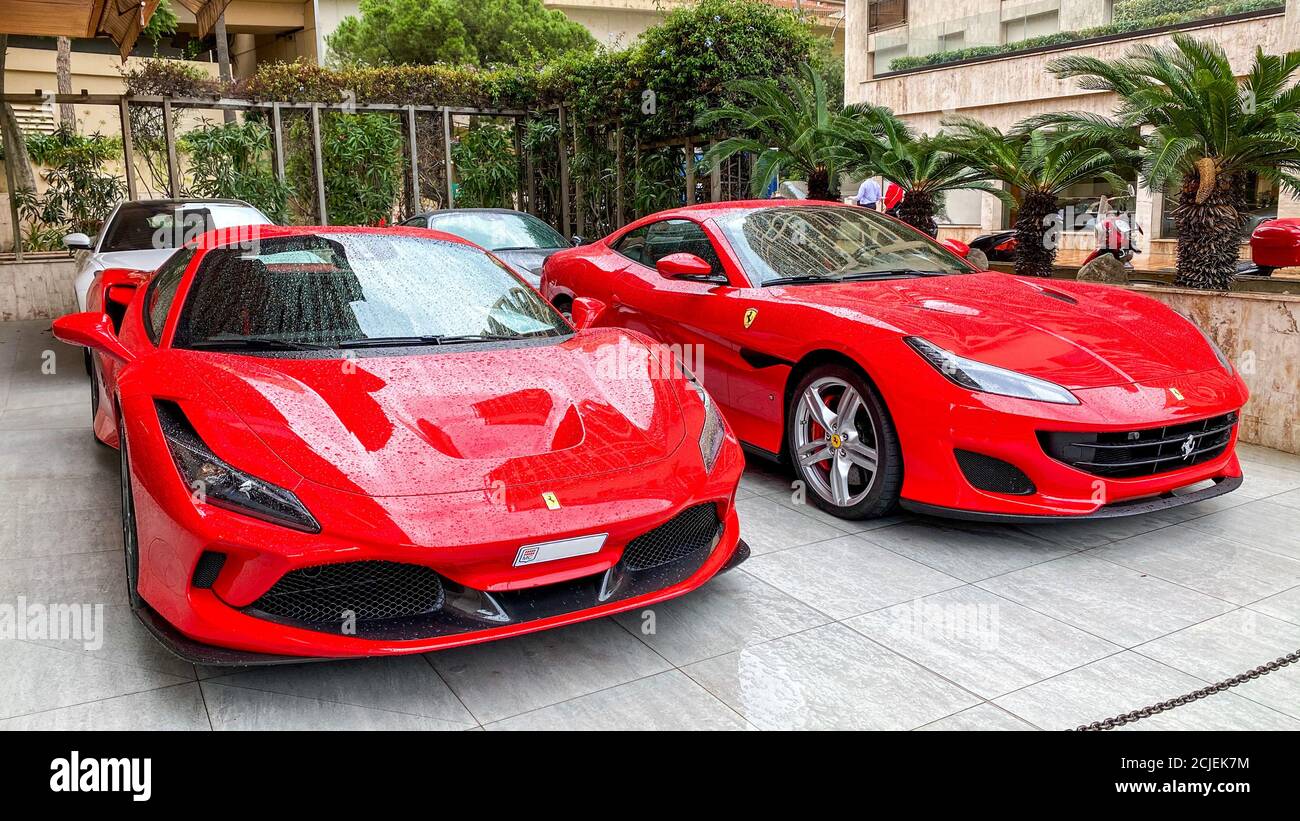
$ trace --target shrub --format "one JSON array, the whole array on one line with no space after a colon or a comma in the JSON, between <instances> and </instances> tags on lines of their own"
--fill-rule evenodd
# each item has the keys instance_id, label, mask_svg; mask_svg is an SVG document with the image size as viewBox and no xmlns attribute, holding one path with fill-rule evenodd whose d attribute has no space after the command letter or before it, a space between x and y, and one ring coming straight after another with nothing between
<instances>
[{"instance_id":1,"label":"shrub","mask_svg":"<svg viewBox=\"0 0 1300 821\"><path fill-rule=\"evenodd\" d=\"M42 174L46 183L46 190L39 196L33 191L17 191L15 197L22 218L29 222L28 233L32 247L37 250L47 249L52 238L71 232L96 233L111 210L126 194L124 183L115 175L104 171L102 166L120 150L120 141L99 135L81 136L65 128L61 128L52 135L28 138L29 148L35 162L49 167Z\"/></svg>"},{"instance_id":2,"label":"shrub","mask_svg":"<svg viewBox=\"0 0 1300 821\"><path fill-rule=\"evenodd\" d=\"M256 119L242 123L206 124L185 134L180 143L190 156L191 193L201 197L219 197L241 199L259 208L276 222L287 222L288 185L275 176L271 160L271 136L269 127Z\"/></svg>"},{"instance_id":3,"label":"shrub","mask_svg":"<svg viewBox=\"0 0 1300 821\"><path fill-rule=\"evenodd\" d=\"M512 129L494 123L480 123L465 133L453 147L453 159L458 184L457 204L463 207L499 207L511 205L517 182L518 167L514 151Z\"/></svg>"},{"instance_id":4,"label":"shrub","mask_svg":"<svg viewBox=\"0 0 1300 821\"><path fill-rule=\"evenodd\" d=\"M339 225L373 225L392 217L401 187L400 154L403 142L402 132L397 118L383 114L351 114L324 112L321 117L321 149L329 223ZM299 196L306 197L315 190L313 160L307 123L299 119L289 127L289 139L301 148L291 153L288 171L290 183Z\"/></svg>"}]
</instances>

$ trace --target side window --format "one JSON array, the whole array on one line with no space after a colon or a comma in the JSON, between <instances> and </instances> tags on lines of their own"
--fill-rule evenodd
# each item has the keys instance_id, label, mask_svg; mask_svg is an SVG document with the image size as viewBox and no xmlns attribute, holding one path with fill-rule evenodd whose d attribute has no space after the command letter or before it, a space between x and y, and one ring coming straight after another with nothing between
<instances>
[{"instance_id":1,"label":"side window","mask_svg":"<svg viewBox=\"0 0 1300 821\"><path fill-rule=\"evenodd\" d=\"M426 228L428 227L428 216L417 216L415 217L409 218L400 224L403 226Z\"/></svg>"},{"instance_id":2,"label":"side window","mask_svg":"<svg viewBox=\"0 0 1300 821\"><path fill-rule=\"evenodd\" d=\"M155 345L159 344L162 330L184 273L195 252L194 248L183 248L175 253L158 269L150 283L145 298L144 308L147 335Z\"/></svg>"},{"instance_id":3,"label":"side window","mask_svg":"<svg viewBox=\"0 0 1300 821\"><path fill-rule=\"evenodd\" d=\"M645 242L644 263L652 268L663 256L674 253L689 253L698 256L710 265L714 274L720 274L724 272L719 258L707 235L699 225L692 221L683 219L674 219L652 224Z\"/></svg>"},{"instance_id":4,"label":"side window","mask_svg":"<svg viewBox=\"0 0 1300 821\"><path fill-rule=\"evenodd\" d=\"M638 263L645 264L644 249L647 233L652 226L644 226L626 234L618 240L614 247L616 252Z\"/></svg>"}]
</instances>

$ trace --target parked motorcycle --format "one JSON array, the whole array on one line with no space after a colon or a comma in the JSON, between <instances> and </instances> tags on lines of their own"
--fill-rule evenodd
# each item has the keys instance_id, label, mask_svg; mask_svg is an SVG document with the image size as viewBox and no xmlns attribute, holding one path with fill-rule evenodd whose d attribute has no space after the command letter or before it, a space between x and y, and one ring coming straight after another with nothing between
<instances>
[{"instance_id":1,"label":"parked motorcycle","mask_svg":"<svg viewBox=\"0 0 1300 821\"><path fill-rule=\"evenodd\" d=\"M1136 246L1136 238L1144 233L1141 227L1131 220L1124 214L1101 211L1094 226L1097 243L1096 247L1084 261L1083 265L1103 255L1112 255L1125 265L1129 265L1134 255L1141 252Z\"/></svg>"}]
</instances>

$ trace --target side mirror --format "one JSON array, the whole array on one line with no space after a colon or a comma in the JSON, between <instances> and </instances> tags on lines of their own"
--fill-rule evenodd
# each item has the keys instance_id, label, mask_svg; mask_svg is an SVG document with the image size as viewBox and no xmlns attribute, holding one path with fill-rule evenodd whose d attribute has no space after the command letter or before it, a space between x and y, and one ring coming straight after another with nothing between
<instances>
[{"instance_id":1,"label":"side mirror","mask_svg":"<svg viewBox=\"0 0 1300 821\"><path fill-rule=\"evenodd\" d=\"M656 269L661 276L672 279L691 279L713 281L726 281L721 277L715 277L711 265L697 255L681 252L665 255L656 262Z\"/></svg>"},{"instance_id":2,"label":"side mirror","mask_svg":"<svg viewBox=\"0 0 1300 821\"><path fill-rule=\"evenodd\" d=\"M62 241L65 248L72 251L81 250L91 250L93 245L90 237L84 233L74 232L64 236Z\"/></svg>"},{"instance_id":3,"label":"side mirror","mask_svg":"<svg viewBox=\"0 0 1300 821\"><path fill-rule=\"evenodd\" d=\"M606 308L605 304L599 300L589 297L577 297L573 302L571 312L572 322L576 329L580 331L593 327L603 314Z\"/></svg>"},{"instance_id":4,"label":"side mirror","mask_svg":"<svg viewBox=\"0 0 1300 821\"><path fill-rule=\"evenodd\" d=\"M111 319L107 314L96 312L84 312L66 315L55 319L52 324L52 330L55 337L66 343L97 350L124 363L134 360L134 355L122 345L114 332Z\"/></svg>"},{"instance_id":5,"label":"side mirror","mask_svg":"<svg viewBox=\"0 0 1300 821\"><path fill-rule=\"evenodd\" d=\"M586 244L585 239L579 235L575 235L571 237L571 241L572 245L576 247Z\"/></svg>"}]
</instances>

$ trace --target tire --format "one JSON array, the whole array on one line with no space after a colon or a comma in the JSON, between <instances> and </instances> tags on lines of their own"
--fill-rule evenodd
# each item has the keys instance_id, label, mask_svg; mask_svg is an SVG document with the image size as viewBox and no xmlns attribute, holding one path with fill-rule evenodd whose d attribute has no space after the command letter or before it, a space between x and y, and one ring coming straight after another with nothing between
<instances>
[{"instance_id":1,"label":"tire","mask_svg":"<svg viewBox=\"0 0 1300 821\"><path fill-rule=\"evenodd\" d=\"M138 531L135 518L135 509L130 479L130 463L125 430L119 421L119 463L120 467L123 546L126 574L128 599L132 609L138 609L143 601L138 593L139 577L139 550Z\"/></svg>"},{"instance_id":2,"label":"tire","mask_svg":"<svg viewBox=\"0 0 1300 821\"><path fill-rule=\"evenodd\" d=\"M93 357L88 348L83 350L83 356L84 364L87 375L93 375Z\"/></svg>"},{"instance_id":3,"label":"tire","mask_svg":"<svg viewBox=\"0 0 1300 821\"><path fill-rule=\"evenodd\" d=\"M100 403L99 378L97 363L92 361L88 370L90 378L91 408L92 436L93 434L93 427L98 415Z\"/></svg>"},{"instance_id":4,"label":"tire","mask_svg":"<svg viewBox=\"0 0 1300 821\"><path fill-rule=\"evenodd\" d=\"M888 514L897 507L903 476L902 456L896 432L886 406L876 389L859 370L840 365L827 365L815 368L801 379L791 396L786 418L786 451L797 477L805 484L807 500L819 508L838 517L852 520L874 518ZM847 396L854 405L852 426L848 428L836 413ZM810 403L814 395L821 398L819 410Z\"/></svg>"}]
</instances>

